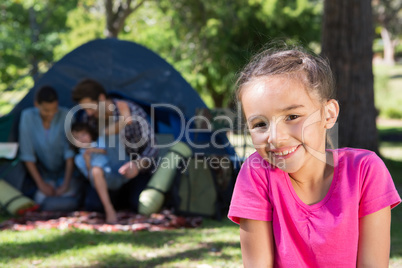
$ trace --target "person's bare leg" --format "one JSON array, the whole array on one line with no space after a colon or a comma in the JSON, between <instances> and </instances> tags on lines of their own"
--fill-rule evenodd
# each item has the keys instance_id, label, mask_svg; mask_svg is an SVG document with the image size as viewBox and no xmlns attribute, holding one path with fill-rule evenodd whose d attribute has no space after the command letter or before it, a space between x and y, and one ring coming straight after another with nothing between
<instances>
[{"instance_id":1,"label":"person's bare leg","mask_svg":"<svg viewBox=\"0 0 402 268\"><path fill-rule=\"evenodd\" d=\"M106 217L106 222L109 223L116 223L117 221L117 217L116 212L111 202L106 182L104 176L103 170L99 167L93 167L91 172L92 172L93 177L96 190L103 205L105 211Z\"/></svg>"}]
</instances>

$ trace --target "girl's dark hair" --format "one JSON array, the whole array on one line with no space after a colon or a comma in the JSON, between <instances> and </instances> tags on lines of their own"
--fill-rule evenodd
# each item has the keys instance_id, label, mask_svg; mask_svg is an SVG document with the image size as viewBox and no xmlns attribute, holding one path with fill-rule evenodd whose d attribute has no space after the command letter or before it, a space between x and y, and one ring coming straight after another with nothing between
<instances>
[{"instance_id":1,"label":"girl's dark hair","mask_svg":"<svg viewBox=\"0 0 402 268\"><path fill-rule=\"evenodd\" d=\"M57 93L54 88L48 85L45 85L38 89L35 95L35 101L39 104L44 103L42 102L51 103L57 101L58 101L58 97Z\"/></svg>"},{"instance_id":2,"label":"girl's dark hair","mask_svg":"<svg viewBox=\"0 0 402 268\"><path fill-rule=\"evenodd\" d=\"M91 136L91 140L94 141L98 138L98 134L97 131L90 127L88 124L80 122L76 122L72 124L71 128L71 132L78 132L83 131L87 132Z\"/></svg>"},{"instance_id":3,"label":"girl's dark hair","mask_svg":"<svg viewBox=\"0 0 402 268\"><path fill-rule=\"evenodd\" d=\"M321 101L325 101L334 98L335 86L333 75L328 61L321 57L300 47L295 46L290 48L286 45L282 45L282 47L277 47L265 50L254 56L241 72L237 81L237 88L236 97L237 101L241 101L242 92L244 85L256 79L278 75L284 75L301 80L307 90L318 93Z\"/></svg>"},{"instance_id":4,"label":"girl's dark hair","mask_svg":"<svg viewBox=\"0 0 402 268\"><path fill-rule=\"evenodd\" d=\"M95 80L88 78L82 80L73 88L72 93L72 98L74 102L78 102L85 98L89 98L94 101L98 101L100 95L103 94L107 96L106 90L105 89L100 83Z\"/></svg>"}]
</instances>

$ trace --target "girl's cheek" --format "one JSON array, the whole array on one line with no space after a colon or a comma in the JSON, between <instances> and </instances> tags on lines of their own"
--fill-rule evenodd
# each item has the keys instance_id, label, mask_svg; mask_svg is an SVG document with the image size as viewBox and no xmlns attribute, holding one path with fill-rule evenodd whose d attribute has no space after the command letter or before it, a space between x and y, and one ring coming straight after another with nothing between
<instances>
[{"instance_id":1,"label":"girl's cheek","mask_svg":"<svg viewBox=\"0 0 402 268\"><path fill-rule=\"evenodd\" d=\"M306 119L301 122L301 132L302 136L307 136L307 133L309 133L317 129L315 128L320 125L322 122L322 116L320 110L317 110L306 118Z\"/></svg>"},{"instance_id":2,"label":"girl's cheek","mask_svg":"<svg viewBox=\"0 0 402 268\"><path fill-rule=\"evenodd\" d=\"M300 128L299 132L300 132L302 136L306 137L318 129L317 128L321 124L321 120L318 120L321 118L316 118L315 120L311 120L311 118L310 118L306 120L299 126Z\"/></svg>"},{"instance_id":3,"label":"girl's cheek","mask_svg":"<svg viewBox=\"0 0 402 268\"><path fill-rule=\"evenodd\" d=\"M304 126L302 122L300 123L295 125L290 128L290 130L292 134L292 136L297 138L301 140L304 134Z\"/></svg>"},{"instance_id":4,"label":"girl's cheek","mask_svg":"<svg viewBox=\"0 0 402 268\"><path fill-rule=\"evenodd\" d=\"M257 149L261 148L265 148L268 142L269 135L268 131L266 132L251 132L251 136L252 142L255 148Z\"/></svg>"}]
</instances>

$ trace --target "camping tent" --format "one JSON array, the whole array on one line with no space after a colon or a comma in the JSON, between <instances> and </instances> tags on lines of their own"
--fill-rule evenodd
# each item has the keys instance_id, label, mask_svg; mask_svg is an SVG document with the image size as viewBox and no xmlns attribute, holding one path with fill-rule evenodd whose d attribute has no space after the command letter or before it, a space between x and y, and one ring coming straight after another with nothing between
<instances>
[{"instance_id":1,"label":"camping tent","mask_svg":"<svg viewBox=\"0 0 402 268\"><path fill-rule=\"evenodd\" d=\"M17 140L18 126L18 119L22 110L33 105L35 90L44 85L52 85L58 92L60 105L70 108L76 105L71 98L71 90L77 82L84 78L93 78L103 84L107 91L121 97L125 97L133 100L140 104L149 113L154 112L156 120L152 122L156 133L171 133L177 139L195 144L201 144L203 148L193 150L209 153L235 156L235 152L223 131L212 137L212 131L189 131L190 135L183 135L182 116L185 121L184 127L194 129L193 119L198 109L207 109L205 104L196 92L170 64L150 50L136 43L109 38L91 41L79 47L54 64L52 68L39 79L35 85L9 114L16 119L9 136L9 140L13 141ZM223 146L214 146L210 145L211 137L216 144ZM154 109L150 105L160 105Z\"/></svg>"},{"instance_id":2,"label":"camping tent","mask_svg":"<svg viewBox=\"0 0 402 268\"><path fill-rule=\"evenodd\" d=\"M33 105L34 98L36 90L45 85L53 86L58 93L60 105L69 108L76 106L71 97L71 90L79 81L85 78L91 78L97 80L105 87L109 94L115 97L131 99L143 107L148 114L156 134L167 134L177 141L183 141L190 145L193 153L224 156L231 158L236 170L240 165L234 149L230 144L224 131L210 128L197 129L200 125L195 120L200 110L203 115L208 114L208 108L196 92L173 67L155 53L144 47L132 42L113 39L99 39L87 43L76 49L57 62L39 79L28 93L14 108L9 114L0 119L0 130L5 133L3 126L13 123L8 137L8 141L17 141L19 118L22 110ZM225 186L223 194L230 196L233 181L229 181L229 187ZM21 188L15 181L15 176L11 176L16 188ZM204 119L201 123L206 123Z\"/></svg>"}]
</instances>

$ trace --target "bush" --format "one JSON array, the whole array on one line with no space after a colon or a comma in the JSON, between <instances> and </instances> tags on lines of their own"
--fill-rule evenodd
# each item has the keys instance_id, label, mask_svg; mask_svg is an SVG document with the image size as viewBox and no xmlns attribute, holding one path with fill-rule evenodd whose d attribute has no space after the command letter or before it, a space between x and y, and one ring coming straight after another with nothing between
<instances>
[{"instance_id":1,"label":"bush","mask_svg":"<svg viewBox=\"0 0 402 268\"><path fill-rule=\"evenodd\" d=\"M398 110L400 109L389 107L391 108L387 108L382 114L387 118L396 119L402 119L402 110Z\"/></svg>"}]
</instances>

